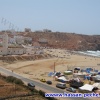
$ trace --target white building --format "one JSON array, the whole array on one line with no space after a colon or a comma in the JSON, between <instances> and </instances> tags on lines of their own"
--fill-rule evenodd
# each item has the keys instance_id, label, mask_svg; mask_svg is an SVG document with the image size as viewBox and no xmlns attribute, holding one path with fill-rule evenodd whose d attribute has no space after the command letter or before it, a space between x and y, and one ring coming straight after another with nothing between
<instances>
[{"instance_id":1,"label":"white building","mask_svg":"<svg viewBox=\"0 0 100 100\"><path fill-rule=\"evenodd\" d=\"M12 44L16 44L16 42L15 38L11 37L8 37L8 43Z\"/></svg>"},{"instance_id":2,"label":"white building","mask_svg":"<svg viewBox=\"0 0 100 100\"><path fill-rule=\"evenodd\" d=\"M27 53L25 52L27 51L23 48L9 48L8 47L7 52L3 52L3 48L0 48L0 55L19 55Z\"/></svg>"},{"instance_id":3,"label":"white building","mask_svg":"<svg viewBox=\"0 0 100 100\"><path fill-rule=\"evenodd\" d=\"M20 46L10 46L9 48L8 43L8 34L6 33L1 36L3 40L2 47L0 49L0 54L3 55L9 55L9 54L13 55L24 54L26 51L26 49Z\"/></svg>"},{"instance_id":4,"label":"white building","mask_svg":"<svg viewBox=\"0 0 100 100\"><path fill-rule=\"evenodd\" d=\"M22 36L14 36L14 38L17 44L23 44L24 42L24 37Z\"/></svg>"}]
</instances>

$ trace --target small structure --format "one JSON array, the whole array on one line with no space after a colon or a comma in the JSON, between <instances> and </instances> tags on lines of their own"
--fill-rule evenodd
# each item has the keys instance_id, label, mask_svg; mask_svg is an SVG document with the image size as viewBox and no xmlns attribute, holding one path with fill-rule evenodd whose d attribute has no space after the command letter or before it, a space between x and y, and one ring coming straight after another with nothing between
<instances>
[{"instance_id":1,"label":"small structure","mask_svg":"<svg viewBox=\"0 0 100 100\"><path fill-rule=\"evenodd\" d=\"M92 76L92 80L98 82L100 82L100 75L95 75L97 76Z\"/></svg>"},{"instance_id":2,"label":"small structure","mask_svg":"<svg viewBox=\"0 0 100 100\"><path fill-rule=\"evenodd\" d=\"M25 32L31 32L31 29L29 28L25 28Z\"/></svg>"},{"instance_id":3,"label":"small structure","mask_svg":"<svg viewBox=\"0 0 100 100\"><path fill-rule=\"evenodd\" d=\"M32 38L30 37L24 37L24 42L28 44L31 44L32 42Z\"/></svg>"},{"instance_id":4,"label":"small structure","mask_svg":"<svg viewBox=\"0 0 100 100\"><path fill-rule=\"evenodd\" d=\"M68 70L69 71L64 71L64 74L67 75L71 75L72 73L72 71Z\"/></svg>"},{"instance_id":5,"label":"small structure","mask_svg":"<svg viewBox=\"0 0 100 100\"><path fill-rule=\"evenodd\" d=\"M48 44L48 40L43 38L40 38L38 41L41 46L46 47Z\"/></svg>"},{"instance_id":6,"label":"small structure","mask_svg":"<svg viewBox=\"0 0 100 100\"><path fill-rule=\"evenodd\" d=\"M43 38L40 38L38 41L39 43L44 44L48 44L48 40Z\"/></svg>"},{"instance_id":7,"label":"small structure","mask_svg":"<svg viewBox=\"0 0 100 100\"><path fill-rule=\"evenodd\" d=\"M40 44L37 42L33 42L32 46L34 46L36 48L40 48Z\"/></svg>"},{"instance_id":8,"label":"small structure","mask_svg":"<svg viewBox=\"0 0 100 100\"><path fill-rule=\"evenodd\" d=\"M22 36L17 36L19 35L15 36L14 35L15 42L20 45L24 43L24 37Z\"/></svg>"},{"instance_id":9,"label":"small structure","mask_svg":"<svg viewBox=\"0 0 100 100\"><path fill-rule=\"evenodd\" d=\"M51 30L47 29L43 29L43 32L53 32Z\"/></svg>"}]
</instances>

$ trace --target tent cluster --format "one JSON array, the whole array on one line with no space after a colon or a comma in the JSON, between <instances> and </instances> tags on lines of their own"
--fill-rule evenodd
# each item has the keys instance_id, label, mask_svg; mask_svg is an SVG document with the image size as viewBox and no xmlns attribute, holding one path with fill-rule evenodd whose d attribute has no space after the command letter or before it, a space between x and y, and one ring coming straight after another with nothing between
<instances>
[{"instance_id":1,"label":"tent cluster","mask_svg":"<svg viewBox=\"0 0 100 100\"><path fill-rule=\"evenodd\" d=\"M91 68L81 69L78 67L76 68L73 69L75 70L68 70L63 72L63 74L60 72L51 73L51 75L49 72L48 76L53 76L57 82L58 81L64 83L68 83L70 87L72 87L78 89L80 91L81 91L85 92L83 91L88 92L94 92L95 90L98 91L96 90L100 91L100 82L99 84L100 80L100 72L98 70L94 70ZM72 76L72 78L67 77L69 76ZM85 83L85 81L88 81L88 83ZM91 84L92 81L94 84Z\"/></svg>"},{"instance_id":2,"label":"tent cluster","mask_svg":"<svg viewBox=\"0 0 100 100\"><path fill-rule=\"evenodd\" d=\"M97 82L100 82L100 72L98 70L94 70L91 68L87 68L85 69L77 70L76 74L75 72L76 68L74 71L73 76L76 77L74 76L84 78L85 81L86 79L89 80Z\"/></svg>"},{"instance_id":3,"label":"tent cluster","mask_svg":"<svg viewBox=\"0 0 100 100\"><path fill-rule=\"evenodd\" d=\"M93 84L85 84L84 82L84 85L80 87L79 86L79 91L90 92L91 92L96 88L98 90L100 90L100 83L97 82L100 82L100 72L98 70L94 70L91 68L87 68L85 69L79 69L78 68L77 73L73 73L74 78L75 77L78 77L83 78L83 82L84 80L88 80L90 83L93 82L95 83ZM76 70L75 68L74 70Z\"/></svg>"}]
</instances>

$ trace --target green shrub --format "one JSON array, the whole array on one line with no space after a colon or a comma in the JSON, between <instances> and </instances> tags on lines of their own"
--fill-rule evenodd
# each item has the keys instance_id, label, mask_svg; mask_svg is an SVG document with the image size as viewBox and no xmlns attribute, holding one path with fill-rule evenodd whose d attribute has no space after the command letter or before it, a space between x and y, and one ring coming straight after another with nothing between
<instances>
[{"instance_id":1,"label":"green shrub","mask_svg":"<svg viewBox=\"0 0 100 100\"><path fill-rule=\"evenodd\" d=\"M22 80L12 76L8 76L6 79L7 82L15 83L16 84L23 85L24 84Z\"/></svg>"},{"instance_id":2,"label":"green shrub","mask_svg":"<svg viewBox=\"0 0 100 100\"><path fill-rule=\"evenodd\" d=\"M23 85L24 84L22 80L21 79L17 79L17 77L14 81L15 84Z\"/></svg>"},{"instance_id":3,"label":"green shrub","mask_svg":"<svg viewBox=\"0 0 100 100\"><path fill-rule=\"evenodd\" d=\"M12 76L8 76L6 79L7 82L12 82L13 83L16 79L16 78Z\"/></svg>"},{"instance_id":4,"label":"green shrub","mask_svg":"<svg viewBox=\"0 0 100 100\"><path fill-rule=\"evenodd\" d=\"M45 92L44 92L41 90L39 90L39 94L44 97L45 97Z\"/></svg>"},{"instance_id":5,"label":"green shrub","mask_svg":"<svg viewBox=\"0 0 100 100\"><path fill-rule=\"evenodd\" d=\"M56 98L52 97L47 97L47 100L58 100Z\"/></svg>"}]
</instances>

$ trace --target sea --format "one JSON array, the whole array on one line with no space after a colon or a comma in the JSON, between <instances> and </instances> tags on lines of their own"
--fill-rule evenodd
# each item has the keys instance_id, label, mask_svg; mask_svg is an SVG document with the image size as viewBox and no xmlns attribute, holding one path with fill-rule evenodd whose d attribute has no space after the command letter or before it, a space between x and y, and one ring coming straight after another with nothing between
<instances>
[{"instance_id":1,"label":"sea","mask_svg":"<svg viewBox=\"0 0 100 100\"><path fill-rule=\"evenodd\" d=\"M91 56L100 57L100 51L99 50L97 51L76 51L77 53L87 55Z\"/></svg>"}]
</instances>

